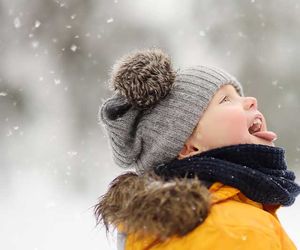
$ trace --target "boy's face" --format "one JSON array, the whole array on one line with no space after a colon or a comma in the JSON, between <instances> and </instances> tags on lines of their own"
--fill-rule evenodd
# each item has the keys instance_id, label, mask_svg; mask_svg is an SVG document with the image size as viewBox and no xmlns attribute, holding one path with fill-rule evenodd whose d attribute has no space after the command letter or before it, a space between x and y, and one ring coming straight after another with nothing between
<instances>
[{"instance_id":1,"label":"boy's face","mask_svg":"<svg viewBox=\"0 0 300 250\"><path fill-rule=\"evenodd\" d=\"M179 159L187 157L211 149L223 146L238 144L262 144L270 146L274 146L273 142L277 137L275 133L267 130L266 122L264 117L257 109L257 100L253 97L241 97L232 85L223 85L215 94L192 134L188 139L179 155ZM262 124L261 130L266 131L263 136L256 136L248 131L256 116L261 116Z\"/></svg>"}]
</instances>

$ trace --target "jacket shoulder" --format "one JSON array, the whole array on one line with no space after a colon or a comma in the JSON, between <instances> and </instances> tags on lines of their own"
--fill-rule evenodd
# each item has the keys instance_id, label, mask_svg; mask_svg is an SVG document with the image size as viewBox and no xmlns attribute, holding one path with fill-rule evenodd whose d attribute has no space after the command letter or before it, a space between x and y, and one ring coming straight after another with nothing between
<instances>
[{"instance_id":1,"label":"jacket shoulder","mask_svg":"<svg viewBox=\"0 0 300 250\"><path fill-rule=\"evenodd\" d=\"M244 226L249 227L256 230L260 230L273 231L274 227L278 226L278 222L277 218L270 213L260 208L250 204L237 201L233 199L229 199L220 203L214 204L211 209L210 214L207 219L207 223L216 227L221 226L219 227L225 226L229 227Z\"/></svg>"},{"instance_id":2,"label":"jacket shoulder","mask_svg":"<svg viewBox=\"0 0 300 250\"><path fill-rule=\"evenodd\" d=\"M137 242L131 237L127 238L126 250L135 249L145 249L145 248L153 250L180 250L185 249L194 250L199 249L206 250L241 249L246 250L259 249L269 249L276 250L281 248L279 239L275 235L274 226L270 217L258 208L252 208L251 205L244 204L233 200L229 200L221 203L214 204L211 209L210 213L204 222L186 235L182 237L175 236L162 243L160 243L149 248L151 244L150 242Z\"/></svg>"},{"instance_id":3,"label":"jacket shoulder","mask_svg":"<svg viewBox=\"0 0 300 250\"><path fill-rule=\"evenodd\" d=\"M199 226L187 236L193 245L198 246L202 245L206 249L275 249L296 249L284 231L279 222L272 214L262 209L249 204L229 199L229 200L213 205L209 215L203 224Z\"/></svg>"}]
</instances>

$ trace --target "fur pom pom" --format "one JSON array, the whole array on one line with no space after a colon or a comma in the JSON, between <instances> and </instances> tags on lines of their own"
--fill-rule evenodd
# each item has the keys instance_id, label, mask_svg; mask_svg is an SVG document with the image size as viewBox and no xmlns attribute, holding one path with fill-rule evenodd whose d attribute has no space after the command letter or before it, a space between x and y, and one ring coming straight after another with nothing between
<instances>
[{"instance_id":1,"label":"fur pom pom","mask_svg":"<svg viewBox=\"0 0 300 250\"><path fill-rule=\"evenodd\" d=\"M112 69L110 86L113 90L117 90L121 95L125 96L129 103L136 107L144 109L148 108L152 106L167 95L169 92L175 79L175 73L172 68L170 58L161 49L148 49L133 52L124 56L116 62Z\"/></svg>"},{"instance_id":2,"label":"fur pom pom","mask_svg":"<svg viewBox=\"0 0 300 250\"><path fill-rule=\"evenodd\" d=\"M152 172L139 176L131 171L118 177L112 182L108 191L101 199L99 203L95 205L94 210L98 223L102 222L108 231L109 226L112 225L122 231L129 233L133 233L139 238L143 238L143 236L149 236L159 241L162 241L171 236L176 235L182 236L186 234L202 223L203 223L209 212L210 208L210 195L208 190L198 178L191 179L185 178L168 181L164 181Z\"/></svg>"}]
</instances>

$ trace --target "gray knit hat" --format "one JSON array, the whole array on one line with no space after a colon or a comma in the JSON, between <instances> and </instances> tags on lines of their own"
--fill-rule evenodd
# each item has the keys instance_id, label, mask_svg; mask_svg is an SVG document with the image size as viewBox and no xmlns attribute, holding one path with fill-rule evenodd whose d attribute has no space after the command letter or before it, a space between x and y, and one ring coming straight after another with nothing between
<instances>
[{"instance_id":1,"label":"gray knit hat","mask_svg":"<svg viewBox=\"0 0 300 250\"><path fill-rule=\"evenodd\" d=\"M233 85L241 96L244 96L241 84L232 76L223 70L215 67L207 66L195 66L173 71L169 56L159 49L154 48L133 52L124 56L116 62L112 69L109 85L114 92L112 97L104 101L99 110L99 121L107 133L114 161L117 165L123 168L135 168L139 174L157 165L168 162L176 158L199 121L213 96L222 85L229 84Z\"/></svg>"}]
</instances>

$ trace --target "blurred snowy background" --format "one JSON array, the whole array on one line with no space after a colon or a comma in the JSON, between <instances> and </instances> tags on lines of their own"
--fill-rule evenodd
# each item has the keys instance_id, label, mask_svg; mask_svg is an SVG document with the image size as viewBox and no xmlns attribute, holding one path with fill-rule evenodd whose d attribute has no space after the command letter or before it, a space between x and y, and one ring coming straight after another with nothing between
<instances>
[{"instance_id":1,"label":"blurred snowy background","mask_svg":"<svg viewBox=\"0 0 300 250\"><path fill-rule=\"evenodd\" d=\"M156 46L164 49L171 55L176 68L193 64L209 64L221 67L233 74L243 83L245 94L257 97L260 109L268 120L268 127L279 135L276 146L285 147L288 166L300 176L300 115L300 85L299 80L300 50L300 2L289 0L247 0L243 1L165 0L108 1L100 0L0 0L0 179L0 221L1 249L11 250L114 249L115 240L112 234L108 241L102 228L96 227L92 207L112 179L122 171L113 164L106 138L97 120L98 105L112 94L107 89L108 72L116 59L133 49ZM300 247L300 198L293 206L279 210L280 220L295 243Z\"/></svg>"}]
</instances>

